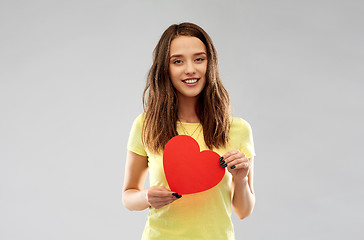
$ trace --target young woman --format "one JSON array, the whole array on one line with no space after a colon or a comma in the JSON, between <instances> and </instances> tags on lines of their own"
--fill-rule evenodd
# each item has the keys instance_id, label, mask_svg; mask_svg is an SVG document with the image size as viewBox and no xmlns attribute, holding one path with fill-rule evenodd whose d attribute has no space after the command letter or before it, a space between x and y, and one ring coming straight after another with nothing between
<instances>
[{"instance_id":1,"label":"young woman","mask_svg":"<svg viewBox=\"0 0 364 240\"><path fill-rule=\"evenodd\" d=\"M230 116L230 98L219 77L217 55L215 48L208 34L200 27L191 23L173 24L164 32L155 49L153 63L148 75L146 87L143 94L143 102L144 112L135 119L129 135L128 150L123 191L123 204L130 210L142 210L149 208L148 219L141 239L195 240L193 239L226 240L235 239L231 216L231 208L241 220L250 215L254 207L255 199L253 184L253 165L255 153L252 134L250 126L246 121L240 118ZM198 193L181 195L170 191L163 168L163 152L168 140L177 135L189 135L197 141L201 150L211 150L223 157L211 164L216 164L225 169L225 174L221 181L213 188ZM149 171L150 188L144 188L147 171ZM189 167L204 170L197 162Z\"/></svg>"}]
</instances>

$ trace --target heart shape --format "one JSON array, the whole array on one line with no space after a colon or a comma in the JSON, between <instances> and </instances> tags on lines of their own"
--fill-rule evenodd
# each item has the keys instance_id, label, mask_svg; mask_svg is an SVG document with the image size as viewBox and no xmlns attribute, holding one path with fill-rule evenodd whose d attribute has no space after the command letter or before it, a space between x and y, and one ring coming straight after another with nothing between
<instances>
[{"instance_id":1,"label":"heart shape","mask_svg":"<svg viewBox=\"0 0 364 240\"><path fill-rule=\"evenodd\" d=\"M225 169L219 165L219 161L220 155L213 151L209 150L200 151L199 143L191 137L186 135L179 135L170 139L166 145L163 155L163 164L165 175L171 191L181 194L189 194L201 192L209 189L217 185L222 179L225 173Z\"/></svg>"}]
</instances>

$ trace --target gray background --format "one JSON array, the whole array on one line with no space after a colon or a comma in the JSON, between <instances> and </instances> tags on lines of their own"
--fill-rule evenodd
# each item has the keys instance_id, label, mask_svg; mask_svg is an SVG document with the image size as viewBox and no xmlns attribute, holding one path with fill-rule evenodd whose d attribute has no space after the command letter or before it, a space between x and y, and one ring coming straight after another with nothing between
<instances>
[{"instance_id":1,"label":"gray background","mask_svg":"<svg viewBox=\"0 0 364 240\"><path fill-rule=\"evenodd\" d=\"M363 239L363 159L362 155L364 114L363 87L364 65L363 1L312 0L198 1L19 1L1 0L0 9L0 184L1 188L0 209L0 239L140 239L148 211L130 212L121 205L121 196L127 140L132 121L142 110L141 99L147 72L152 62L152 52L161 34L170 24L191 21L203 27L212 37L219 55L221 79L231 95L234 110L233 115L246 119L252 125L257 154L255 174L256 206L252 215L242 221L233 216L237 239Z\"/></svg>"}]
</instances>

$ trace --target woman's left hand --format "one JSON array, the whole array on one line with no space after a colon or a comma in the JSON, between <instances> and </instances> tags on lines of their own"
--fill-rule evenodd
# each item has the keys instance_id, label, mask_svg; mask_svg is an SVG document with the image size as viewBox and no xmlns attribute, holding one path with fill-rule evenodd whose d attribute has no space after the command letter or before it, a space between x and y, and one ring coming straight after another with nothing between
<instances>
[{"instance_id":1,"label":"woman's left hand","mask_svg":"<svg viewBox=\"0 0 364 240\"><path fill-rule=\"evenodd\" d=\"M234 179L242 179L248 176L249 172L250 169L252 164L250 159L246 157L245 153L242 153L238 150L234 150L226 153L222 156L223 158L220 162L221 167L226 167L231 174Z\"/></svg>"}]
</instances>

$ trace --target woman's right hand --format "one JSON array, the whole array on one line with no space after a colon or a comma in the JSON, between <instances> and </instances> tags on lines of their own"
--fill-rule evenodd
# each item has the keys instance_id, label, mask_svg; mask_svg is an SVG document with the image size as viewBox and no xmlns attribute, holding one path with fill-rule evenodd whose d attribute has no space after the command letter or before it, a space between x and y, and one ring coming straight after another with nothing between
<instances>
[{"instance_id":1,"label":"woman's right hand","mask_svg":"<svg viewBox=\"0 0 364 240\"><path fill-rule=\"evenodd\" d=\"M158 209L169 204L182 197L182 195L178 195L178 193L174 193L162 186L153 186L147 189L146 190L146 199L149 205L154 208Z\"/></svg>"}]
</instances>

